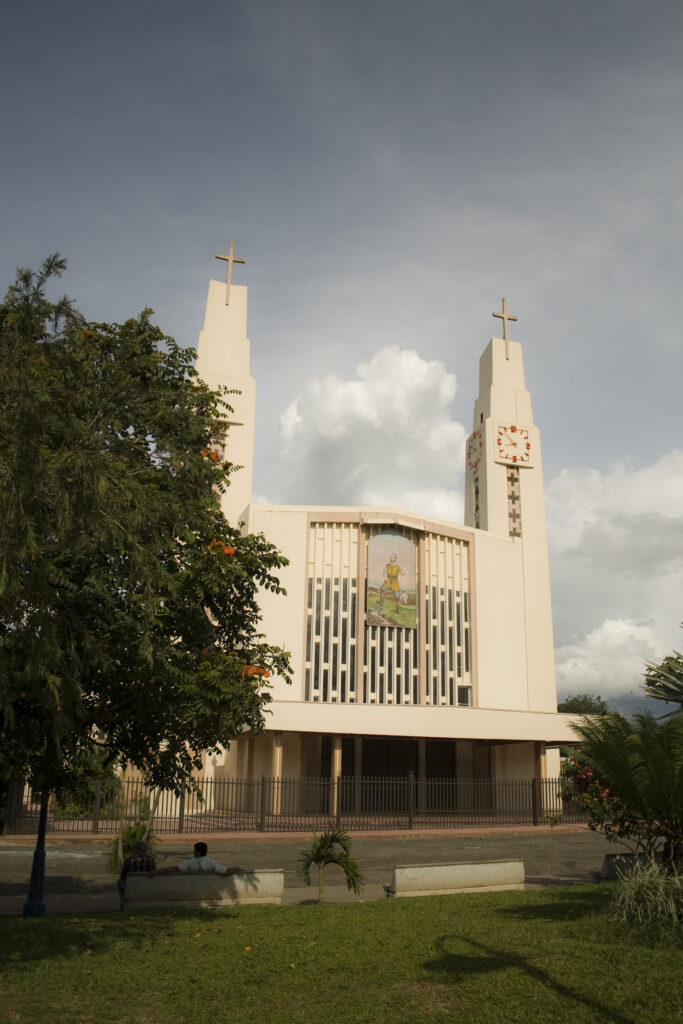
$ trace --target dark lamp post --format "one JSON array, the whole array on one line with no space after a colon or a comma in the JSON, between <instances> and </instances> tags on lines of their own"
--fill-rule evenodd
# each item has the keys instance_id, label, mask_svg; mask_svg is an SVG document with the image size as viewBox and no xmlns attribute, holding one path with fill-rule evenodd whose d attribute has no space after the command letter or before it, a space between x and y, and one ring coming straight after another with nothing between
<instances>
[{"instance_id":1,"label":"dark lamp post","mask_svg":"<svg viewBox=\"0 0 683 1024\"><path fill-rule=\"evenodd\" d=\"M44 899L44 885L46 856L45 845L45 839L49 797L49 793L44 793L41 798L41 802L38 833L36 845L34 853L29 887L28 898L23 907L22 916L27 917L36 917L45 916L46 910Z\"/></svg>"}]
</instances>

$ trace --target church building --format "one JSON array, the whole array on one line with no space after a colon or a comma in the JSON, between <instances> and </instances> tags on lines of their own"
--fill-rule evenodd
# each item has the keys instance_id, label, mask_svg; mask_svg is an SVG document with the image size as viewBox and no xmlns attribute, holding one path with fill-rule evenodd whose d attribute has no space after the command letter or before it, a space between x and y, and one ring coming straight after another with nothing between
<instances>
[{"instance_id":1,"label":"church building","mask_svg":"<svg viewBox=\"0 0 683 1024\"><path fill-rule=\"evenodd\" d=\"M204 326L198 342L197 372L209 386L235 388L226 457L243 468L234 474L222 504L230 524L243 522L245 531L264 534L290 561L279 575L288 596L262 593L262 631L269 641L292 652L293 684L274 679L265 733L241 735L221 757L207 758L206 777L245 779L368 778L405 777L498 780L558 776L559 744L575 740L567 717L557 713L557 703L540 438L525 385L521 344L508 339L509 316L503 299L502 338L492 338L481 355L472 433L467 442L465 525L391 508L263 505L251 502L256 386L250 374L250 342L247 336L247 288L230 284L235 248L230 244L227 282L210 281Z\"/></svg>"}]
</instances>

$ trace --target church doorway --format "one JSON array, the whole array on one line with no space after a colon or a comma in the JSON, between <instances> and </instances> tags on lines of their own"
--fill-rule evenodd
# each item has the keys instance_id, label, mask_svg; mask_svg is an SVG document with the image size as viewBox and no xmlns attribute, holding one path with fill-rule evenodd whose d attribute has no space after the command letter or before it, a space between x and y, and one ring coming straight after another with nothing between
<instances>
[{"instance_id":1,"label":"church doorway","mask_svg":"<svg viewBox=\"0 0 683 1024\"><path fill-rule=\"evenodd\" d=\"M406 778L411 772L417 776L418 762L417 740L386 737L364 737L362 741L362 767L361 774L363 778Z\"/></svg>"}]
</instances>

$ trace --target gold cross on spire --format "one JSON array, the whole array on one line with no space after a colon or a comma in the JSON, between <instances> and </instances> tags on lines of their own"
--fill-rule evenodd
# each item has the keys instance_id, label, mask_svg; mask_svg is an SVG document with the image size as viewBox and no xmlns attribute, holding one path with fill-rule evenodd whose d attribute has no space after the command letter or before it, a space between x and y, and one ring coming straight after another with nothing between
<instances>
[{"instance_id":1,"label":"gold cross on spire","mask_svg":"<svg viewBox=\"0 0 683 1024\"><path fill-rule=\"evenodd\" d=\"M233 240L230 240L228 255L216 255L217 259L225 260L227 264L226 298L225 302L226 306L229 305L230 288L233 263L245 264L245 260L234 256L234 244Z\"/></svg>"},{"instance_id":2,"label":"gold cross on spire","mask_svg":"<svg viewBox=\"0 0 683 1024\"><path fill-rule=\"evenodd\" d=\"M507 313L506 303L506 299L504 296L502 302L502 313L493 313L492 315L503 320L503 336L505 343L505 355L507 361L509 358L508 320L517 321L517 316L514 316Z\"/></svg>"}]
</instances>

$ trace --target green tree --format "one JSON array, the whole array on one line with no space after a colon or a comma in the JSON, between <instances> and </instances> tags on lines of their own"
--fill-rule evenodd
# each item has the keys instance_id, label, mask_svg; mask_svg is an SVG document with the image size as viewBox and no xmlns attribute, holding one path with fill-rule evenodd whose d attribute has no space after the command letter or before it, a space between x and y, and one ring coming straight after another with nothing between
<instances>
[{"instance_id":1,"label":"green tree","mask_svg":"<svg viewBox=\"0 0 683 1024\"><path fill-rule=\"evenodd\" d=\"M315 865L318 869L318 902L323 903L323 876L325 867L329 865L337 865L344 871L347 888L357 894L363 889L363 879L359 864L350 854L351 848L351 839L347 832L338 829L323 833L319 836L314 832L314 841L309 849L301 852L299 860L300 873L306 885L311 885L310 869Z\"/></svg>"},{"instance_id":2,"label":"green tree","mask_svg":"<svg viewBox=\"0 0 683 1024\"><path fill-rule=\"evenodd\" d=\"M558 712L586 715L608 715L612 710L601 696L584 693L568 697L558 704ZM559 747L561 758L569 758L575 749L573 745L564 744Z\"/></svg>"},{"instance_id":3,"label":"green tree","mask_svg":"<svg viewBox=\"0 0 683 1024\"><path fill-rule=\"evenodd\" d=\"M610 713L611 709L601 696L584 693L568 697L558 704L558 712L591 715L604 715Z\"/></svg>"},{"instance_id":4,"label":"green tree","mask_svg":"<svg viewBox=\"0 0 683 1024\"><path fill-rule=\"evenodd\" d=\"M122 324L87 323L67 299L49 302L45 285L66 268L63 259L54 255L36 272L20 270L0 309L0 743L3 773L23 774L43 797L43 829L49 792L67 790L94 749L101 749L106 764L133 764L151 785L180 789L193 769L202 767L202 752L224 747L244 729L262 731L271 673L290 680L288 654L264 641L259 626L258 589L282 592L276 574L286 561L262 535L247 535L223 517L219 500L235 467L222 461L216 450L229 409L224 394L209 389L194 373L194 350L183 349L151 323L149 310Z\"/></svg>"},{"instance_id":5,"label":"green tree","mask_svg":"<svg viewBox=\"0 0 683 1024\"><path fill-rule=\"evenodd\" d=\"M675 650L672 655L664 659L662 663L658 665L648 663L644 674L646 682L643 688L647 695L656 699L674 703L680 705L671 714L681 711L683 707L683 655Z\"/></svg>"},{"instance_id":6,"label":"green tree","mask_svg":"<svg viewBox=\"0 0 683 1024\"><path fill-rule=\"evenodd\" d=\"M590 817L590 828L604 832L608 840L632 842L639 851L652 855L660 853L669 864L679 863L683 857L683 714L659 722L649 713L637 713L631 723L618 713L608 715L588 717L573 726L581 742L580 748L565 765L566 794L576 797Z\"/></svg>"}]
</instances>

